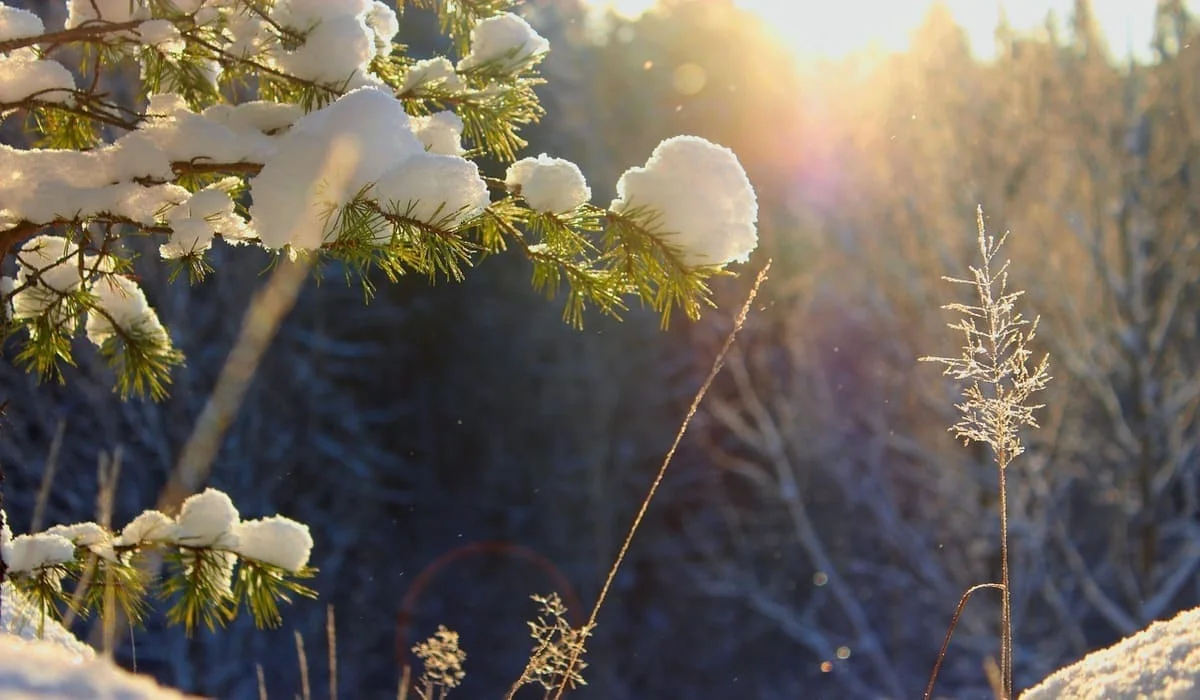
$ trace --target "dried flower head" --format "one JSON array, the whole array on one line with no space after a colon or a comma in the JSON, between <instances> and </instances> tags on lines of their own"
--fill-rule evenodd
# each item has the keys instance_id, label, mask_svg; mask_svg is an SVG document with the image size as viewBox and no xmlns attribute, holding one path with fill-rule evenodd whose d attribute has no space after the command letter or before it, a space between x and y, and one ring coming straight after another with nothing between
<instances>
[{"instance_id":1,"label":"dried flower head","mask_svg":"<svg viewBox=\"0 0 1200 700\"><path fill-rule=\"evenodd\" d=\"M467 654L459 648L459 635L441 625L432 637L414 646L412 651L423 662L424 670L421 680L425 685L440 686L447 689L457 687L465 676L462 666Z\"/></svg>"},{"instance_id":2,"label":"dried flower head","mask_svg":"<svg viewBox=\"0 0 1200 700\"><path fill-rule=\"evenodd\" d=\"M537 619L528 623L535 644L528 663L519 684L538 683L549 691L565 684L570 688L586 685L581 673L587 666L582 660L577 660L572 667L570 662L573 656L582 657L587 638L591 635L592 627L574 629L567 620L567 609L557 594L553 593L547 596L533 595L532 599L541 606Z\"/></svg>"},{"instance_id":3,"label":"dried flower head","mask_svg":"<svg viewBox=\"0 0 1200 700\"><path fill-rule=\"evenodd\" d=\"M992 264L1007 235L996 238L985 233L982 208L977 210L978 240L983 263L980 267L971 267L972 279L944 278L953 283L973 286L979 304L949 304L945 309L961 314L960 320L949 325L964 335L961 357L925 357L921 360L945 365L944 374L964 383L964 402L956 406L963 415L951 429L965 442L976 441L992 446L997 464L1003 469L1024 450L1018 431L1024 427L1038 427L1034 413L1043 405L1030 403L1031 396L1044 388L1050 379L1048 354L1034 365L1030 348L1036 334L1038 319L1028 321L1014 308L1023 291L1008 292L1008 261L993 271Z\"/></svg>"}]
</instances>

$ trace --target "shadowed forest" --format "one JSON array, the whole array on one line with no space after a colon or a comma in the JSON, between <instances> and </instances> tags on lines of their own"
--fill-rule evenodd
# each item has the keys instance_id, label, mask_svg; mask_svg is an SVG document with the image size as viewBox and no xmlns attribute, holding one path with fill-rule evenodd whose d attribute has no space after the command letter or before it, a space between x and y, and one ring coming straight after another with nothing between
<instances>
[{"instance_id":1,"label":"shadowed forest","mask_svg":"<svg viewBox=\"0 0 1200 700\"><path fill-rule=\"evenodd\" d=\"M590 641L580 698L918 698L962 591L1000 576L996 472L984 448L965 448L949 433L959 389L917 357L958 352L943 304L961 300L942 275L962 276L976 256L975 209L982 204L989 232L1010 231L1011 287L1026 290L1023 306L1041 317L1035 353L1051 353L1054 373L1026 453L1009 474L1016 687L1026 689L1059 667L1200 600L1200 149L1200 28L1181 0L1160 0L1151 62L1121 63L1107 48L1086 1L1032 31L996 26L996 58L978 61L947 9L934 7L903 54L874 54L800 68L759 21L723 0L671 0L636 21L595 15L578 0L530 0L521 11L554 48L543 65L545 124L526 131L528 156L546 152L578 162L603 206L619 174L670 134L698 134L735 151L759 194L761 244L749 263L716 284L721 309L661 331L656 313L632 309L622 322L589 315L581 332L561 322L561 304L531 293L527 263L506 255L487 260L463 284L414 278L381 285L369 306L335 269L307 287L264 362L216 462L212 480L249 515L279 512L312 525L319 602L297 601L280 630L257 632L249 620L186 640L156 616L118 649L117 660L187 691L225 698L257 698L256 662L273 697L292 697L299 687L293 631L307 639L312 686L324 688L326 603L336 608L339 684L345 697L392 698L410 647L443 624L461 634L467 677L455 698L501 698L528 658L532 595L558 591L581 623L692 397L759 267L772 257L772 277L657 495ZM113 520L124 522L156 499L209 393L269 257L217 248L218 273L196 287L168 283L160 266L138 266L148 295L188 358L166 402L119 401L102 366L85 353L65 387L37 384L7 361L0 367L0 394L11 401L0 444L13 526L28 530L45 473L55 485L39 526L90 518L96 507L98 461L121 460ZM944 698L990 698L999 640L999 597L977 595L960 623L937 687ZM419 52L440 50L433 16L406 8L397 40ZM49 21L63 3L19 2Z\"/></svg>"}]
</instances>

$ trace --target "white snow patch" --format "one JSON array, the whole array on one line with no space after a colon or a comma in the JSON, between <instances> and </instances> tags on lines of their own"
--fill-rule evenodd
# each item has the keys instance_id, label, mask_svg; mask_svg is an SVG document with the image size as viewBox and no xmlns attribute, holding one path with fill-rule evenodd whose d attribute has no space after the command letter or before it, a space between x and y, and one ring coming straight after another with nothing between
<instances>
[{"instance_id":1,"label":"white snow patch","mask_svg":"<svg viewBox=\"0 0 1200 700\"><path fill-rule=\"evenodd\" d=\"M374 0L366 13L365 20L374 35L375 50L376 57L385 57L391 54L393 40L400 28L396 13L390 6L379 0Z\"/></svg>"},{"instance_id":2,"label":"white snow patch","mask_svg":"<svg viewBox=\"0 0 1200 700\"><path fill-rule=\"evenodd\" d=\"M134 20L145 19L150 16L149 8L144 0L67 0L68 15L65 26L68 30L91 21L101 20L107 23L124 23Z\"/></svg>"},{"instance_id":3,"label":"white snow patch","mask_svg":"<svg viewBox=\"0 0 1200 700\"><path fill-rule=\"evenodd\" d=\"M0 41L7 41L41 35L45 32L44 25L38 15L23 9L13 7L0 3Z\"/></svg>"},{"instance_id":4,"label":"white snow patch","mask_svg":"<svg viewBox=\"0 0 1200 700\"><path fill-rule=\"evenodd\" d=\"M509 166L506 176L506 184L510 191L517 191L535 211L559 214L571 211L590 200L591 191L577 165L564 159L551 157L544 153L535 158L524 158Z\"/></svg>"},{"instance_id":5,"label":"white snow patch","mask_svg":"<svg viewBox=\"0 0 1200 700\"><path fill-rule=\"evenodd\" d=\"M54 645L63 650L64 656L77 662L94 658L94 650L82 642L56 620L48 617L44 619L37 607L32 604L25 595L16 590L8 580L0 586L0 640L12 637L28 640L41 640L48 645ZM0 651L0 661L7 655ZM0 690L6 687L0 680ZM0 671L0 679L4 672Z\"/></svg>"},{"instance_id":6,"label":"white snow patch","mask_svg":"<svg viewBox=\"0 0 1200 700\"><path fill-rule=\"evenodd\" d=\"M150 307L142 290L132 279L119 275L106 275L94 284L92 289L98 300L97 308L88 310L86 328L87 338L99 347L114 337L135 336L160 346L169 344L168 336L154 310Z\"/></svg>"},{"instance_id":7,"label":"white snow patch","mask_svg":"<svg viewBox=\"0 0 1200 700\"><path fill-rule=\"evenodd\" d=\"M402 104L389 93L373 88L360 88L345 95L326 107L304 116L279 140L277 153L265 162L261 172L249 182L252 202L250 214L262 243L269 248L278 249L287 245L306 250L318 249L332 231L326 231L330 216L383 175L416 154L424 154L424 147L414 134Z\"/></svg>"},{"instance_id":8,"label":"white snow patch","mask_svg":"<svg viewBox=\"0 0 1200 700\"><path fill-rule=\"evenodd\" d=\"M175 539L180 545L197 546L207 546L229 543L232 531L239 519L238 512L228 495L215 489L209 488L202 493L193 495L185 500L176 521Z\"/></svg>"},{"instance_id":9,"label":"white snow patch","mask_svg":"<svg viewBox=\"0 0 1200 700\"><path fill-rule=\"evenodd\" d=\"M29 535L20 535L13 538L0 549L0 554L11 572L30 572L42 567L51 566L71 561L75 553L75 545L69 540L59 535L44 533Z\"/></svg>"},{"instance_id":10,"label":"white snow patch","mask_svg":"<svg viewBox=\"0 0 1200 700\"><path fill-rule=\"evenodd\" d=\"M186 44L179 30L171 21L163 19L154 19L142 23L136 30L142 44L156 48L163 53L170 56L179 56L184 51Z\"/></svg>"},{"instance_id":11,"label":"white snow patch","mask_svg":"<svg viewBox=\"0 0 1200 700\"><path fill-rule=\"evenodd\" d=\"M77 547L85 547L91 552L110 561L116 561L116 555L113 549L113 540L111 534L99 525L93 522L83 522L69 525L57 525L47 529L44 534L61 536L69 540Z\"/></svg>"},{"instance_id":12,"label":"white snow patch","mask_svg":"<svg viewBox=\"0 0 1200 700\"><path fill-rule=\"evenodd\" d=\"M406 93L418 87L424 88L438 86L448 91L457 91L463 89L463 82L448 59L441 56L418 61L411 66L406 73L399 93Z\"/></svg>"},{"instance_id":13,"label":"white snow patch","mask_svg":"<svg viewBox=\"0 0 1200 700\"><path fill-rule=\"evenodd\" d=\"M175 537L176 526L173 520L164 514L156 510L146 510L133 519L121 532L114 542L119 546L132 546L150 542L174 541Z\"/></svg>"},{"instance_id":14,"label":"white snow patch","mask_svg":"<svg viewBox=\"0 0 1200 700\"><path fill-rule=\"evenodd\" d=\"M298 571L307 565L313 545L313 541L308 527L298 522L282 516L274 516L262 519L242 522L234 530L237 541L235 551L244 557L279 567L291 572Z\"/></svg>"},{"instance_id":15,"label":"white snow patch","mask_svg":"<svg viewBox=\"0 0 1200 700\"><path fill-rule=\"evenodd\" d=\"M1169 621L1160 621L1108 648L1094 652L1075 664L1059 670L1020 696L1022 700L1192 700L1200 697L1200 607L1179 614Z\"/></svg>"},{"instance_id":16,"label":"white snow patch","mask_svg":"<svg viewBox=\"0 0 1200 700\"><path fill-rule=\"evenodd\" d=\"M389 211L422 222L453 228L482 212L490 202L486 184L482 179L475 163L460 157L422 153L411 158L378 181L375 187L375 193L380 203L385 205Z\"/></svg>"},{"instance_id":17,"label":"white snow patch","mask_svg":"<svg viewBox=\"0 0 1200 700\"><path fill-rule=\"evenodd\" d=\"M461 140L464 124L460 116L451 111L443 111L428 115L410 118L414 132L429 152L442 155L461 155L463 151Z\"/></svg>"},{"instance_id":18,"label":"white snow patch","mask_svg":"<svg viewBox=\"0 0 1200 700\"><path fill-rule=\"evenodd\" d=\"M644 167L632 167L620 176L617 186L618 197L609 206L618 213L645 208L658 217L653 223L669 243L677 247L684 266L723 265L730 262L744 262L757 245L757 204L755 194L745 172L732 151L696 136L676 136L659 143Z\"/></svg>"},{"instance_id":19,"label":"white snow patch","mask_svg":"<svg viewBox=\"0 0 1200 700\"><path fill-rule=\"evenodd\" d=\"M25 52L18 51L8 55L0 54L0 103L17 103L30 98L45 102L67 102L73 99L72 91L76 89L74 78L68 69L60 63L52 59L39 59Z\"/></svg>"},{"instance_id":20,"label":"white snow patch","mask_svg":"<svg viewBox=\"0 0 1200 700\"><path fill-rule=\"evenodd\" d=\"M520 16L510 13L503 13L480 21L471 31L471 48L469 53L458 62L458 71L464 71L493 62L504 70L514 70L549 51L549 42L540 35Z\"/></svg>"}]
</instances>

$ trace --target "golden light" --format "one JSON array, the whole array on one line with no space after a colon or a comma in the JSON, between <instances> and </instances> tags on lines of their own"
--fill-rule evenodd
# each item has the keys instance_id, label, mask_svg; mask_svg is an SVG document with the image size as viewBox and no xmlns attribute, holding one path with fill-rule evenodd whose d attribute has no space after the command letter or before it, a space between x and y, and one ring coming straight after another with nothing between
<instances>
[{"instance_id":1,"label":"golden light","mask_svg":"<svg viewBox=\"0 0 1200 700\"><path fill-rule=\"evenodd\" d=\"M906 50L911 34L920 24L935 0L733 0L735 5L756 15L801 62L823 59L839 59L873 47L889 52ZM1011 25L1021 31L1042 25L1048 12L1056 12L1061 26L1070 16L1074 0L941 0L967 34L974 51L983 58L992 55L994 31L1002 4ZM1154 0L1092 0L1093 12L1107 35L1110 46L1116 54L1143 54L1148 46L1153 29ZM637 17L655 5L657 0L590 0L595 7L610 7L626 17ZM1188 4L1200 4L1200 0L1194 0Z\"/></svg>"}]
</instances>

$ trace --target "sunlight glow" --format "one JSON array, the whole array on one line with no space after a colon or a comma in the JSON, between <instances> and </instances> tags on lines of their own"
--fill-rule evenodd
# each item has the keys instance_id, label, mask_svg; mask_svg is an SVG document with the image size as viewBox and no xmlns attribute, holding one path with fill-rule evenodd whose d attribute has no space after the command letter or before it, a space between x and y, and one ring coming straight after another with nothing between
<instances>
[{"instance_id":1,"label":"sunlight glow","mask_svg":"<svg viewBox=\"0 0 1200 700\"><path fill-rule=\"evenodd\" d=\"M917 27L932 4L932 0L864 0L856 2L821 0L734 0L736 5L759 16L795 54L799 60L836 59L873 47L889 52L906 50L911 32ZM1043 25L1048 11L1056 12L1060 26L1066 27L1074 0L942 0L968 34L974 52L984 59L993 54L993 37L1000 5L1004 6L1010 24L1017 30L1029 30ZM1093 8L1114 56L1146 56L1153 31L1153 14L1156 0L1093 0ZM636 17L654 5L656 0L592 0L592 4L601 7L607 6L628 17ZM1200 0L1192 0L1189 5L1200 5Z\"/></svg>"}]
</instances>

